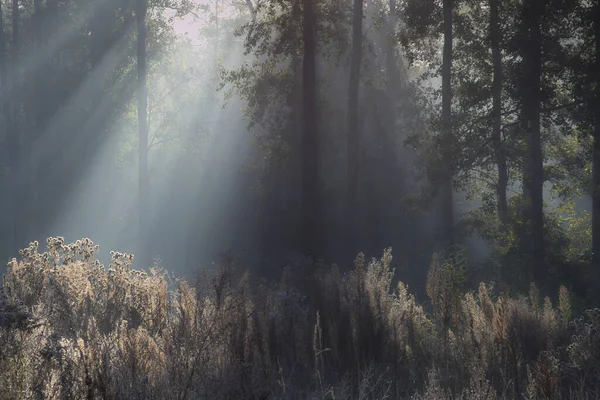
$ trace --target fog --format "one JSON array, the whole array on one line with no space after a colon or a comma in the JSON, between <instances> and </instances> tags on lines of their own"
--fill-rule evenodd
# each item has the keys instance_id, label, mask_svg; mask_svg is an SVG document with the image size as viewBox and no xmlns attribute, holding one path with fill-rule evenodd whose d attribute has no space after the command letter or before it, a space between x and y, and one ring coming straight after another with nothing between
<instances>
[{"instance_id":1,"label":"fog","mask_svg":"<svg viewBox=\"0 0 600 400\"><path fill-rule=\"evenodd\" d=\"M250 233L257 223L251 202L239 201L250 196L251 183L244 170L252 149L251 137L246 130L242 113L243 103L235 98L225 104L224 94L217 91L218 73L215 69L215 57L202 57L205 48L200 41L179 37L179 47L161 56L160 67L150 75L149 111L150 131L149 172L151 179L149 195L152 213L148 247L141 250L137 244L137 184L136 127L123 117L110 122L107 136L101 146L87 160L86 167L70 190L62 195L60 204L47 227L33 238L43 243L46 237L63 235L68 243L87 236L101 247L100 260L109 262L109 250L133 253L146 253L145 262L160 261L160 265L180 274L190 272L197 268L210 266L222 252L232 250L244 258L255 246ZM238 41L218 56L222 65L239 65L243 45ZM48 125L48 131L65 129L74 109L69 103ZM99 81L97 72L90 75L70 99L75 106L92 91L89 86ZM105 55L103 65L120 58L118 45ZM192 24L198 36L204 22L195 20ZM42 141L38 148L48 150L49 144ZM176 19L175 27L190 24ZM172 66L168 60L175 60L183 65ZM128 106L124 113L134 111L134 104ZM70 144L85 148L86 142ZM110 70L109 66L102 65L101 70ZM198 46L190 50L189 43ZM51 139L51 133L43 136ZM93 122L93 115L87 118Z\"/></svg>"},{"instance_id":2,"label":"fog","mask_svg":"<svg viewBox=\"0 0 600 400\"><path fill-rule=\"evenodd\" d=\"M191 275L200 268L209 268L224 254L232 254L242 267L270 277L302 255L297 249L300 201L298 166L299 118L297 108L302 95L293 82L299 58L289 56L271 64L267 53L255 56L244 47L248 36L234 33L253 18L246 6L215 1L182 16L169 8L152 10L166 25L150 25L148 88L149 156L148 226L144 233L139 230L138 151L135 60L132 44L132 27L123 27L124 34L111 41L96 64L63 94L58 84L50 88L65 99L57 106L46 100L47 118L33 127L37 139L26 145L30 162L27 178L40 183L24 195L45 206L27 211L27 230L18 244L21 249L34 240L44 243L47 237L64 236L68 242L87 237L100 246L99 260L109 264L111 250L136 254L135 267L147 268L154 263L178 275ZM367 11L365 56L359 103L362 154L359 180L358 245L370 257L379 256L384 248L393 247L398 269L409 283L421 286L433 252L439 250L440 211L438 201L415 213L405 203L406 196L417 194L424 175L419 166L425 156L407 144L408 137L423 128L429 109L422 107L414 82L421 68L408 68L399 47L392 48L399 56L385 86L380 83L386 51L385 29L377 25L378 14ZM346 164L345 119L349 71L349 53L334 42L320 51L317 62L323 201L325 236L325 261L350 267L354 255L344 249L344 180ZM58 68L57 54L79 38L86 19L63 25L48 38L41 53L35 46L24 47L20 59L20 75L43 74L43 68ZM475 260L483 260L491 253L488 243L475 235L460 239ZM265 63L279 82L264 81L263 86L249 86L243 73L232 79L231 71L243 71L260 79L263 71L257 61ZM457 217L482 205L458 190L455 194L455 212ZM441 87L439 76L420 83L434 91ZM3 244L1 256L6 260L16 255L13 246ZM5 100L16 90L10 85L2 91Z\"/></svg>"},{"instance_id":3,"label":"fog","mask_svg":"<svg viewBox=\"0 0 600 400\"><path fill-rule=\"evenodd\" d=\"M293 135L294 127L290 125L272 139L268 123L249 126L248 103L231 84L220 85L223 71L231 71L256 61L252 55L244 55L244 37L235 37L234 30L250 18L246 9L216 2L208 5L204 13L179 17L171 10L162 10L175 35L166 47L149 51L149 189L150 222L142 245L139 240L137 142L135 79L130 38L125 35L112 42L97 65L85 75L59 106L49 106L48 117L28 151L32 163L30 179L41 179L35 190L25 194L45 206L28 214L28 226L18 248L36 239L43 245L47 237L62 236L69 242L86 237L100 246L99 259L109 264L111 250L136 254L135 267L146 268L154 262L178 275L191 274L199 268L209 268L222 254L230 252L244 267L265 272L278 270L300 254L295 250L298 190L289 174L289 163L276 163L267 157L266 142L276 147ZM389 146L389 167L373 164L367 174L381 175L381 168L392 168L399 175L382 177L381 181L370 181L369 175L364 176L365 191L361 199L362 243L368 256L378 256L385 247L396 247L398 260L426 264L431 252L430 235L420 233L422 229L431 231L427 216L410 219L393 210L411 185L411 158L397 132L392 110L386 111L386 126L381 126L378 108L363 109L362 128L373 160L379 158L381 150ZM320 110L323 123L323 153L328 166L323 176L324 187L327 262L349 263L354 256L344 253L341 229L344 163L344 134L339 122L345 112L348 63L343 56L339 62L321 57L318 68L324 102ZM62 25L47 41L41 53L33 47L25 48L20 59L20 74L41 73L42 68L56 62L56 53L68 47L86 21ZM268 106L267 119L283 117L289 108L275 99ZM5 245L2 252L4 260L15 256L13 249ZM219 5L219 15L226 23L216 26L214 5ZM369 92L364 92L362 102L368 101ZM365 134L377 130L382 136ZM275 67L285 71L286 64Z\"/></svg>"}]
</instances>

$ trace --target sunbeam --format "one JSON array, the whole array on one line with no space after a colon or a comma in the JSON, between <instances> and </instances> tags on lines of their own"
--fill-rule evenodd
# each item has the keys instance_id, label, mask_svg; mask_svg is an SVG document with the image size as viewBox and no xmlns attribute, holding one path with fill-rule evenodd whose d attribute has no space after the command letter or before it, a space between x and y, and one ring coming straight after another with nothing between
<instances>
[{"instance_id":1,"label":"sunbeam","mask_svg":"<svg viewBox=\"0 0 600 400\"><path fill-rule=\"evenodd\" d=\"M0 0L0 150L0 258L4 259L0 292L0 399L263 400L359 399L368 400L599 399L600 384L600 2L585 0L71 0Z\"/></svg>"}]
</instances>

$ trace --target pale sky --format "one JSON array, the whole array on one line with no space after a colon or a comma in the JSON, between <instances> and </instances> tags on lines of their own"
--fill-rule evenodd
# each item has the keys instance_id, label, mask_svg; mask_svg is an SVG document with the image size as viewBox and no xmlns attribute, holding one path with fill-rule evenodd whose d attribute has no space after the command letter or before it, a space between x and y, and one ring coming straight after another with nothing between
<instances>
[{"instance_id":1,"label":"pale sky","mask_svg":"<svg viewBox=\"0 0 600 400\"><path fill-rule=\"evenodd\" d=\"M191 39L195 40L197 38L200 27L206 23L206 19L202 17L205 16L200 12L199 18L189 15L183 18L175 18L173 22L174 22L174 28L176 33L180 35L188 35ZM174 13L168 9L165 13L170 16Z\"/></svg>"},{"instance_id":2,"label":"pale sky","mask_svg":"<svg viewBox=\"0 0 600 400\"><path fill-rule=\"evenodd\" d=\"M233 17L234 12L230 4L220 0L195 0L195 3L199 5L208 5L210 10L211 11L200 10L196 10L198 18L191 15L181 18L174 19L174 26L175 32L181 35L187 34L192 40L196 40L198 37L199 31L202 26L209 23L209 18L214 14L216 5L218 4L220 17L222 18ZM167 16L175 15L173 11L167 10L165 12Z\"/></svg>"}]
</instances>

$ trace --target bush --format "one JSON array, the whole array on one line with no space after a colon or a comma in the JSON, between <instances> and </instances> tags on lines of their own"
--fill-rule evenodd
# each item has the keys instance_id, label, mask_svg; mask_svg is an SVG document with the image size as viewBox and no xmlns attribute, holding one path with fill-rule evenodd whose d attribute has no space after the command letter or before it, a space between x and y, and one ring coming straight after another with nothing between
<instances>
[{"instance_id":1,"label":"bush","mask_svg":"<svg viewBox=\"0 0 600 400\"><path fill-rule=\"evenodd\" d=\"M536 398L598 398L599 369L598 310L589 311L585 318L571 322L570 295L564 287L560 290L558 308L547 298L540 305L539 292L533 284L528 297L511 298L504 294L494 294L483 282L477 291L464 293L460 257L434 257L427 284L428 306L419 305L403 283L394 284L391 249L386 250L381 259L368 262L362 254L356 258L354 270L342 275L337 266L312 265L303 261L284 270L281 280L250 288L248 274L239 274L230 257L222 259L215 271L203 273L195 284L170 278L167 272L154 267L148 273L131 269L132 255L114 253L108 270L96 260L97 245L86 239L67 245L62 238L48 239L48 252L39 253L37 243L22 251L18 261L13 258L3 279L3 295L0 309L0 396L12 399L46 398L117 399L324 399L460 398L465 399Z\"/></svg>"}]
</instances>

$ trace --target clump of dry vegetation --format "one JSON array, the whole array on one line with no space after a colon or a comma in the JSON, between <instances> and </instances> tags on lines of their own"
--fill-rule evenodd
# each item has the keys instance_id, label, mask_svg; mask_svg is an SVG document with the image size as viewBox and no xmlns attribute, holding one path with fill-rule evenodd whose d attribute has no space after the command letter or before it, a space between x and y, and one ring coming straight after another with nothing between
<instances>
[{"instance_id":1,"label":"clump of dry vegetation","mask_svg":"<svg viewBox=\"0 0 600 400\"><path fill-rule=\"evenodd\" d=\"M527 297L513 298L494 292L483 282L475 292L463 292L459 256L434 257L427 280L428 304L420 306L403 283L394 284L391 250L386 250L380 260L368 261L359 254L351 271L343 275L336 266L298 264L285 269L281 281L250 289L248 275L239 276L230 259L224 259L215 272L205 273L194 283L171 279L166 272L155 267L148 272L131 270L132 255L114 253L108 270L96 260L97 245L86 239L67 245L62 238L50 238L45 253L39 253L37 242L21 252L20 260L12 259L4 277L0 312L0 397L10 399L362 399L536 399L600 399L600 310L592 310L572 321L569 293L562 286L556 308L549 298L542 300L534 284Z\"/></svg>"}]
</instances>

